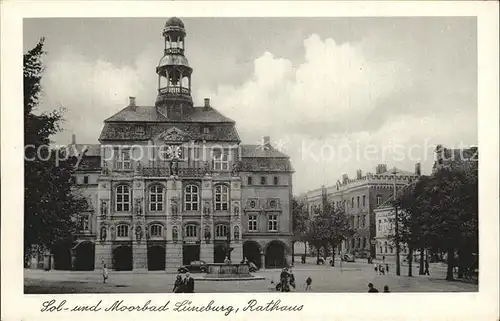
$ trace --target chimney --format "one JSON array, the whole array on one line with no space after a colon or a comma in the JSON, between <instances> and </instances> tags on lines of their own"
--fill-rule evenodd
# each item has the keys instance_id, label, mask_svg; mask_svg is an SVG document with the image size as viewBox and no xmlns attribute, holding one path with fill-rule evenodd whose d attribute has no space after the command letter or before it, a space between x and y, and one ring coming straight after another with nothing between
<instances>
[{"instance_id":1,"label":"chimney","mask_svg":"<svg viewBox=\"0 0 500 321\"><path fill-rule=\"evenodd\" d=\"M348 179L348 174L343 174L342 177L342 183L345 184L347 183Z\"/></svg>"},{"instance_id":2,"label":"chimney","mask_svg":"<svg viewBox=\"0 0 500 321\"><path fill-rule=\"evenodd\" d=\"M420 163L416 163L415 166L415 173L417 176L421 176L421 165Z\"/></svg>"},{"instance_id":3,"label":"chimney","mask_svg":"<svg viewBox=\"0 0 500 321\"><path fill-rule=\"evenodd\" d=\"M204 106L205 108L209 108L210 106L210 98L204 98Z\"/></svg>"},{"instance_id":4,"label":"chimney","mask_svg":"<svg viewBox=\"0 0 500 321\"><path fill-rule=\"evenodd\" d=\"M362 177L362 170L360 169L358 169L356 173L356 175L357 179L361 179Z\"/></svg>"},{"instance_id":5,"label":"chimney","mask_svg":"<svg viewBox=\"0 0 500 321\"><path fill-rule=\"evenodd\" d=\"M71 144L74 145L76 144L76 135L74 134L72 134L72 139Z\"/></svg>"},{"instance_id":6,"label":"chimney","mask_svg":"<svg viewBox=\"0 0 500 321\"><path fill-rule=\"evenodd\" d=\"M129 97L129 106L131 106L135 107L136 105L136 97Z\"/></svg>"},{"instance_id":7,"label":"chimney","mask_svg":"<svg viewBox=\"0 0 500 321\"><path fill-rule=\"evenodd\" d=\"M262 142L263 146L270 146L270 136L263 136L262 138Z\"/></svg>"}]
</instances>

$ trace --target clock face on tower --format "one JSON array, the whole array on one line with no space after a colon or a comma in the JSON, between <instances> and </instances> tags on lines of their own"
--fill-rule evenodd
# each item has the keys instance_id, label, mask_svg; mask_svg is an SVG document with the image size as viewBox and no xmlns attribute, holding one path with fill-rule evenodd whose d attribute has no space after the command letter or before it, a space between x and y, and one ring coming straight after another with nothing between
<instances>
[{"instance_id":1,"label":"clock face on tower","mask_svg":"<svg viewBox=\"0 0 500 321\"><path fill-rule=\"evenodd\" d=\"M181 158L182 154L182 150L181 146L177 145L166 145L164 151L165 149L165 155L167 158L168 159L176 159Z\"/></svg>"}]
</instances>

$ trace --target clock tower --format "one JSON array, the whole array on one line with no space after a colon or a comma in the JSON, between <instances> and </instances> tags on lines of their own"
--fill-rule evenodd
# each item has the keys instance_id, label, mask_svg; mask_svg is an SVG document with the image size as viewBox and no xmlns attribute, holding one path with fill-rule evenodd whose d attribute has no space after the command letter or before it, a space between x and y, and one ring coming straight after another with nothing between
<instances>
[{"instance_id":1,"label":"clock tower","mask_svg":"<svg viewBox=\"0 0 500 321\"><path fill-rule=\"evenodd\" d=\"M180 121L193 112L193 104L191 94L191 75L193 70L189 65L188 61L184 54L185 50L185 41L186 33L184 23L178 18L175 17L168 19L163 29L164 45L164 54L155 70L158 75L158 92L156 102L157 111L170 120Z\"/></svg>"}]
</instances>

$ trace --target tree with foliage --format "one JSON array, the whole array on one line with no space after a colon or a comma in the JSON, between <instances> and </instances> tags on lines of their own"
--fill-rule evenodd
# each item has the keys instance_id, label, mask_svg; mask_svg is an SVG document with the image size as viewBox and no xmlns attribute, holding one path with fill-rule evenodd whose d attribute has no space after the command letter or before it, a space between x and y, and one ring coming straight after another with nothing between
<instances>
[{"instance_id":1,"label":"tree with foliage","mask_svg":"<svg viewBox=\"0 0 500 321\"><path fill-rule=\"evenodd\" d=\"M468 161L456 163L440 169L430 177L421 179L409 195L403 194L398 201L403 210L404 214L400 216L400 225L402 229L401 237L412 246L429 247L436 251L447 252L447 280L454 280L453 267L458 265L460 278L464 268L470 268L473 263L472 255L478 251L478 181L477 162ZM455 253L458 253L458 262L455 262Z\"/></svg>"},{"instance_id":2,"label":"tree with foliage","mask_svg":"<svg viewBox=\"0 0 500 321\"><path fill-rule=\"evenodd\" d=\"M326 202L323 207L319 210L317 212L311 223L310 233L308 235L309 242L315 246L317 250L319 259L319 249L322 247L326 249L331 247L332 251L332 264L335 265L335 250L342 242L345 239L353 234L353 232L350 226L348 218L343 208L335 208L333 203Z\"/></svg>"},{"instance_id":3,"label":"tree with foliage","mask_svg":"<svg viewBox=\"0 0 500 321\"><path fill-rule=\"evenodd\" d=\"M307 204L304 202L294 197L291 202L292 214L292 227L293 231L292 248L292 265L294 262L294 246L296 242L304 242L305 248L306 250L307 246L307 241L306 237L309 218L309 214L307 210Z\"/></svg>"},{"instance_id":4,"label":"tree with foliage","mask_svg":"<svg viewBox=\"0 0 500 321\"><path fill-rule=\"evenodd\" d=\"M36 113L42 89L41 82L44 69L42 60L44 39L42 38L36 46L25 54L23 58L24 92L24 126L25 160L24 164L25 176L24 188L25 200L24 227L24 246L25 260L29 260L34 250L39 252L50 249L59 242L70 240L77 226L76 215L87 206L85 199L75 195L72 191L74 184L74 172L77 162L76 157L69 157L63 151L50 148L50 137L60 130L60 125L63 119L61 111L54 111L50 113Z\"/></svg>"}]
</instances>

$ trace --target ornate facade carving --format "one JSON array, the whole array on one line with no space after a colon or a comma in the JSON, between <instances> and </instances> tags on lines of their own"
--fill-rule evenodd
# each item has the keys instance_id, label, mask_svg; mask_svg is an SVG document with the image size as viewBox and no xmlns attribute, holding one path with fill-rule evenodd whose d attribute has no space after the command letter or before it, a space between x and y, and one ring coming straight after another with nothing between
<instances>
[{"instance_id":1,"label":"ornate facade carving","mask_svg":"<svg viewBox=\"0 0 500 321\"><path fill-rule=\"evenodd\" d=\"M209 201L205 201L203 207L203 213L205 217L210 216L211 210L211 205Z\"/></svg>"},{"instance_id":2,"label":"ornate facade carving","mask_svg":"<svg viewBox=\"0 0 500 321\"><path fill-rule=\"evenodd\" d=\"M179 237L178 231L178 227L177 226L173 226L172 229L172 238L173 242L177 242Z\"/></svg>"},{"instance_id":3,"label":"ornate facade carving","mask_svg":"<svg viewBox=\"0 0 500 321\"><path fill-rule=\"evenodd\" d=\"M108 208L107 201L105 200L101 200L100 211L101 216L105 217L106 216L108 212Z\"/></svg>"},{"instance_id":4,"label":"ornate facade carving","mask_svg":"<svg viewBox=\"0 0 500 321\"><path fill-rule=\"evenodd\" d=\"M177 199L173 198L172 200L171 198L171 211L173 217L174 215L174 217L178 215L178 204Z\"/></svg>"}]
</instances>

